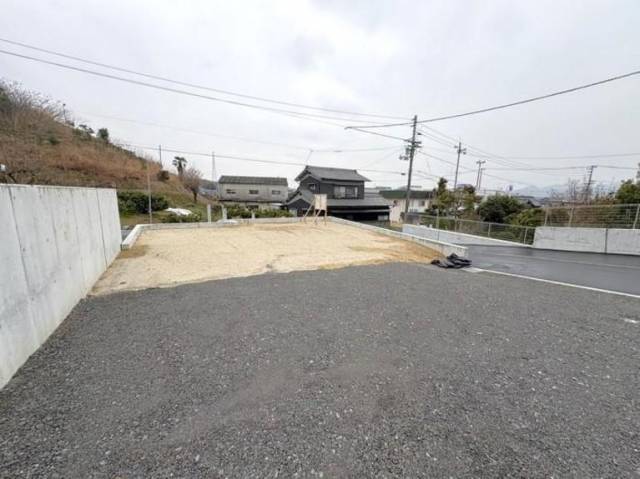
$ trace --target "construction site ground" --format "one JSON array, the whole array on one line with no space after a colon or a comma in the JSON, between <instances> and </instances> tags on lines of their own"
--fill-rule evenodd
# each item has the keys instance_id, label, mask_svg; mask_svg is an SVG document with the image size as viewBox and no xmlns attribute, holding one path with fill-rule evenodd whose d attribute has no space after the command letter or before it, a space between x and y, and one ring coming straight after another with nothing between
<instances>
[{"instance_id":1,"label":"construction site ground","mask_svg":"<svg viewBox=\"0 0 640 479\"><path fill-rule=\"evenodd\" d=\"M304 223L242 225L220 228L198 228L151 230L144 231L131 249L122 252L94 287L93 294L105 294L117 291L134 290L233 277L241 277L273 272L281 273L301 270L330 269L356 265L377 264L392 262L407 262L428 263L438 256L436 252L422 245L385 236L381 234L342 224L309 221Z\"/></svg>"}]
</instances>

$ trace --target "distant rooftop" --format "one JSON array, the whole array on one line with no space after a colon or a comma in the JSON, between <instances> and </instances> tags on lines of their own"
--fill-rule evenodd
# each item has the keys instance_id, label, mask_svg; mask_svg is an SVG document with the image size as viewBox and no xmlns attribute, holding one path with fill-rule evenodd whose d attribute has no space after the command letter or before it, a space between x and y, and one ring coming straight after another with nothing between
<instances>
[{"instance_id":1,"label":"distant rooftop","mask_svg":"<svg viewBox=\"0 0 640 479\"><path fill-rule=\"evenodd\" d=\"M354 169L331 168L312 166L306 166L304 170L300 173L296 179L298 182L305 174L309 174L316 178L323 180L354 181L370 181L369 179L361 175Z\"/></svg>"},{"instance_id":2,"label":"distant rooftop","mask_svg":"<svg viewBox=\"0 0 640 479\"><path fill-rule=\"evenodd\" d=\"M269 185L288 186L287 178L281 177L268 177L246 176L234 176L222 175L218 181L219 183L236 184L259 185Z\"/></svg>"},{"instance_id":3,"label":"distant rooftop","mask_svg":"<svg viewBox=\"0 0 640 479\"><path fill-rule=\"evenodd\" d=\"M396 190L381 190L379 193L381 196L387 199L406 199L406 195L407 193L406 189L398 189ZM412 189L410 193L410 199L427 199L433 197L433 192L426 190L414 190Z\"/></svg>"}]
</instances>

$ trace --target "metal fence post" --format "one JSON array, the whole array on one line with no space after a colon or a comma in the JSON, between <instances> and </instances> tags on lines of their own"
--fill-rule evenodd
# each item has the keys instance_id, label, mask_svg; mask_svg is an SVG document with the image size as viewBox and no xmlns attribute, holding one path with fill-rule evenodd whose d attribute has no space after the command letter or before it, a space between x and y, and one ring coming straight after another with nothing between
<instances>
[{"instance_id":1,"label":"metal fence post","mask_svg":"<svg viewBox=\"0 0 640 479\"><path fill-rule=\"evenodd\" d=\"M436 216L436 229L439 229L439 210L436 210L437 215Z\"/></svg>"},{"instance_id":2,"label":"metal fence post","mask_svg":"<svg viewBox=\"0 0 640 479\"><path fill-rule=\"evenodd\" d=\"M544 226L547 226L548 222L549 210L549 208L545 208L545 213Z\"/></svg>"},{"instance_id":3,"label":"metal fence post","mask_svg":"<svg viewBox=\"0 0 640 479\"><path fill-rule=\"evenodd\" d=\"M638 224L640 216L640 205L639 203L636 209L636 213L633 225L633 229L636 229L638 226Z\"/></svg>"},{"instance_id":4,"label":"metal fence post","mask_svg":"<svg viewBox=\"0 0 640 479\"><path fill-rule=\"evenodd\" d=\"M570 210L568 225L570 227L572 223L573 216L574 210L573 206Z\"/></svg>"},{"instance_id":5,"label":"metal fence post","mask_svg":"<svg viewBox=\"0 0 640 479\"><path fill-rule=\"evenodd\" d=\"M488 233L487 236L490 237L491 237L491 229L492 223L489 223L488 229Z\"/></svg>"}]
</instances>

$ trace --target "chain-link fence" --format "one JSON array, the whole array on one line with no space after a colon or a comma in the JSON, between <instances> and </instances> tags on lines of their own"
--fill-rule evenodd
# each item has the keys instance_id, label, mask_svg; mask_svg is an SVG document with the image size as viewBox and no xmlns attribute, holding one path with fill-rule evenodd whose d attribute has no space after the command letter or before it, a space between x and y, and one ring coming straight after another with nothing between
<instances>
[{"instance_id":1,"label":"chain-link fence","mask_svg":"<svg viewBox=\"0 0 640 479\"><path fill-rule=\"evenodd\" d=\"M582 205L555 207L545 207L544 226L581 227L634 229L640 228L640 204L612 204L610 205Z\"/></svg>"},{"instance_id":2,"label":"chain-link fence","mask_svg":"<svg viewBox=\"0 0 640 479\"><path fill-rule=\"evenodd\" d=\"M535 227L524 226L469 220L451 217L445 217L429 215L421 215L421 224L435 228L445 230L503 240L527 244L532 244L535 232Z\"/></svg>"}]
</instances>

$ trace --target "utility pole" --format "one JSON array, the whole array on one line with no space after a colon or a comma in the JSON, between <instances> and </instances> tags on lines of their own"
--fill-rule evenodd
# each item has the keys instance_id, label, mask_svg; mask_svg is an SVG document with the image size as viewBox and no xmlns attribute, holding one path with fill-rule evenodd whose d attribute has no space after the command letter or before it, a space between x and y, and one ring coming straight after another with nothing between
<instances>
[{"instance_id":1,"label":"utility pole","mask_svg":"<svg viewBox=\"0 0 640 479\"><path fill-rule=\"evenodd\" d=\"M163 168L162 157L162 150L161 145L158 146L159 158L161 169L161 170L165 169Z\"/></svg>"},{"instance_id":2,"label":"utility pole","mask_svg":"<svg viewBox=\"0 0 640 479\"><path fill-rule=\"evenodd\" d=\"M483 164L486 163L486 160L477 160L476 163L478 165L478 169L476 183L476 192L478 192L480 187L481 173Z\"/></svg>"},{"instance_id":3,"label":"utility pole","mask_svg":"<svg viewBox=\"0 0 640 479\"><path fill-rule=\"evenodd\" d=\"M592 182L593 170L595 169L596 165L590 165L588 168L588 179L585 186L585 190L584 199L585 203L589 201L590 200L591 192L591 186Z\"/></svg>"},{"instance_id":4,"label":"utility pole","mask_svg":"<svg viewBox=\"0 0 640 479\"><path fill-rule=\"evenodd\" d=\"M481 187L482 176L483 174L484 168L480 168L479 167L477 188L478 194Z\"/></svg>"},{"instance_id":5,"label":"utility pole","mask_svg":"<svg viewBox=\"0 0 640 479\"><path fill-rule=\"evenodd\" d=\"M152 213L152 208L151 187L150 174L149 161L145 160L147 177L147 186L148 202L149 224L153 224Z\"/></svg>"},{"instance_id":6,"label":"utility pole","mask_svg":"<svg viewBox=\"0 0 640 479\"><path fill-rule=\"evenodd\" d=\"M414 115L413 119L412 132L412 136L407 149L409 164L407 186L406 198L404 212L404 220L406 223L408 213L411 193L411 186L412 174L413 162L416 148L420 146L421 142L417 141L416 140L417 131L416 133L417 123L417 115Z\"/></svg>"},{"instance_id":7,"label":"utility pole","mask_svg":"<svg viewBox=\"0 0 640 479\"><path fill-rule=\"evenodd\" d=\"M453 190L454 188L454 195L456 190L457 186L459 167L460 160L460 156L461 154L465 154L465 156L467 152L466 148L462 148L461 145L461 144L460 140L456 148L457 152L457 158Z\"/></svg>"},{"instance_id":8,"label":"utility pole","mask_svg":"<svg viewBox=\"0 0 640 479\"><path fill-rule=\"evenodd\" d=\"M216 177L215 158L215 152L212 151L211 155L212 161L212 181L214 182L216 181Z\"/></svg>"}]
</instances>

